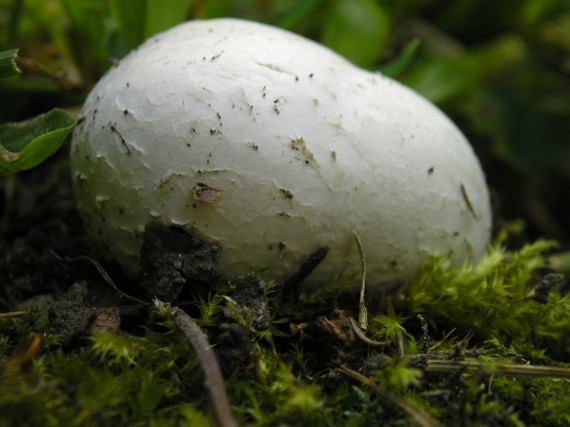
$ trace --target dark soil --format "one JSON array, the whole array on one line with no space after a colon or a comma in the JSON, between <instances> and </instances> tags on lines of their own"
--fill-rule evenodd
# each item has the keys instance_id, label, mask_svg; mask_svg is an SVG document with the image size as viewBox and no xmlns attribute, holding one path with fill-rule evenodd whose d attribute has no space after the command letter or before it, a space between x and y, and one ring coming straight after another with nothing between
<instances>
[{"instance_id":1,"label":"dark soil","mask_svg":"<svg viewBox=\"0 0 570 427\"><path fill-rule=\"evenodd\" d=\"M132 279L125 276L115 264L103 261L97 248L86 237L81 219L75 209L68 164L67 151L65 146L58 154L36 169L8 178L0 191L0 313L36 309L49 314L42 325L48 333L61 336L63 345L74 345L95 328L114 330L143 322L144 305L150 305L154 298L167 302L181 303L191 311L197 301L207 299L211 286L220 280L216 264L221 248L214 242L207 241L196 232L154 222L147 226L141 251L142 267L140 278ZM252 316L252 325L259 330L266 329L271 321L266 294L268 285L256 276L243 276L236 281L231 302L224 310L228 320L247 308ZM229 369L249 358L249 336L238 324L212 325L212 335L219 338L219 351L225 366Z\"/></svg>"},{"instance_id":2,"label":"dark soil","mask_svg":"<svg viewBox=\"0 0 570 427\"><path fill-rule=\"evenodd\" d=\"M84 240L81 221L74 207L65 149L58 155L37 168L5 179L0 190L0 285L0 310L7 311L15 309L21 302L38 295L49 294L56 296L66 291L74 282L84 279L80 269L72 265L58 261L58 257L72 257L82 253L89 253L89 247Z\"/></svg>"},{"instance_id":3,"label":"dark soil","mask_svg":"<svg viewBox=\"0 0 570 427\"><path fill-rule=\"evenodd\" d=\"M118 293L111 289L87 257L98 259L97 254L85 236L81 220L75 208L70 179L66 146L58 154L35 169L4 179L0 194L0 312L12 312L18 310L40 309L50 313L44 326L47 331L62 336L63 344L68 344L105 317L104 310L113 309L124 311L125 302ZM116 266L108 263L104 268L129 292L140 293L133 284L124 278Z\"/></svg>"}]
</instances>

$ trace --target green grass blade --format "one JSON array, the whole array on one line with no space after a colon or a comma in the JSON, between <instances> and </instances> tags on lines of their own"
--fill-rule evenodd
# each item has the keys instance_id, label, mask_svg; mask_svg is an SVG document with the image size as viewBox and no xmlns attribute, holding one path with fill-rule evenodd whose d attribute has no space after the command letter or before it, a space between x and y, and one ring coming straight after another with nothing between
<instances>
[{"instance_id":1,"label":"green grass blade","mask_svg":"<svg viewBox=\"0 0 570 427\"><path fill-rule=\"evenodd\" d=\"M380 67L380 70L384 75L395 78L403 72L411 63L415 57L419 49L421 43L419 38L414 38L409 42L401 53L394 59L388 63Z\"/></svg>"}]
</instances>

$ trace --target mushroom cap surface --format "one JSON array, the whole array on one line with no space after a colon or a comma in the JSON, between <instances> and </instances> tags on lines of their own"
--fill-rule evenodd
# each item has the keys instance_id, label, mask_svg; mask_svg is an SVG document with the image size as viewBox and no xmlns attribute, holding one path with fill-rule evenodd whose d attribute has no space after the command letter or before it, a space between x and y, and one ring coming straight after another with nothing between
<instances>
[{"instance_id":1,"label":"mushroom cap surface","mask_svg":"<svg viewBox=\"0 0 570 427\"><path fill-rule=\"evenodd\" d=\"M467 139L439 109L417 94L390 78L360 69L327 48L293 33L257 23L228 18L187 22L151 38L112 68L89 94L73 136L71 155L72 177L78 207L89 235L131 274L136 274L145 225L154 220L190 228L221 244L220 270L229 279L256 269L266 269L267 277L282 281L296 272L303 260L317 249L327 246L330 252L306 281L308 286L320 286L361 271L359 253L352 231L360 236L366 256L368 286L379 289L413 277L430 255L449 255L454 264L478 260L490 239L491 213L488 191L482 169Z\"/></svg>"}]
</instances>

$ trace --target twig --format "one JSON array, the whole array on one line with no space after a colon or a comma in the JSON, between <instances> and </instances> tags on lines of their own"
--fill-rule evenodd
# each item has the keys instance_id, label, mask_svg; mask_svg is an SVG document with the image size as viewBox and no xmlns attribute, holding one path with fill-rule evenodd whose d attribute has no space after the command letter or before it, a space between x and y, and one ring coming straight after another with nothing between
<instances>
[{"instance_id":1,"label":"twig","mask_svg":"<svg viewBox=\"0 0 570 427\"><path fill-rule=\"evenodd\" d=\"M33 59L21 57L16 57L16 63L24 75L42 77L52 81L62 89L68 91L75 91L83 89L85 88L81 85L72 81L62 73L54 72L39 62Z\"/></svg>"},{"instance_id":2,"label":"twig","mask_svg":"<svg viewBox=\"0 0 570 427\"><path fill-rule=\"evenodd\" d=\"M0 319L9 318L23 317L28 315L31 313L28 311L16 311L14 312L0 313Z\"/></svg>"},{"instance_id":3,"label":"twig","mask_svg":"<svg viewBox=\"0 0 570 427\"><path fill-rule=\"evenodd\" d=\"M397 353L400 358L406 357L405 356L405 351L403 335L399 330L395 335L397 347Z\"/></svg>"},{"instance_id":4,"label":"twig","mask_svg":"<svg viewBox=\"0 0 570 427\"><path fill-rule=\"evenodd\" d=\"M325 246L326 247L321 247L316 250L305 259L297 272L283 283L282 290L283 295L289 296L297 294L298 285L303 282L324 259L328 255L329 248Z\"/></svg>"},{"instance_id":5,"label":"twig","mask_svg":"<svg viewBox=\"0 0 570 427\"><path fill-rule=\"evenodd\" d=\"M126 293L119 288L112 279L102 266L102 265L90 257L81 255L74 258L62 257L53 251L51 251L54 256L60 261L73 262L86 261L92 264L97 270L106 283L118 293L122 297L130 300L134 302L148 306L149 302L140 299L132 296Z\"/></svg>"},{"instance_id":6,"label":"twig","mask_svg":"<svg viewBox=\"0 0 570 427\"><path fill-rule=\"evenodd\" d=\"M366 264L365 255L362 242L355 229L352 233L356 241L357 246L359 251L361 263L361 286L359 300L359 313L358 318L359 324L361 329L366 330L368 329L368 322L367 309L365 303L366 274Z\"/></svg>"},{"instance_id":7,"label":"twig","mask_svg":"<svg viewBox=\"0 0 570 427\"><path fill-rule=\"evenodd\" d=\"M37 333L31 333L30 335L20 340L11 356L9 357L4 366L4 377L10 380L18 379L19 374L26 372L30 368L32 361L38 357L43 347L43 336Z\"/></svg>"},{"instance_id":8,"label":"twig","mask_svg":"<svg viewBox=\"0 0 570 427\"><path fill-rule=\"evenodd\" d=\"M343 365L337 369L345 375L354 379L374 391L379 397L390 401L399 407L422 427L436 427L438 424L425 412L420 408L414 405L409 402L394 395L387 390L379 386L367 377L351 369L344 365Z\"/></svg>"},{"instance_id":9,"label":"twig","mask_svg":"<svg viewBox=\"0 0 570 427\"><path fill-rule=\"evenodd\" d=\"M426 320L421 314L417 314L416 318L417 317L421 324L422 333L422 337L421 344L423 348L423 351L427 352L429 350L430 344L430 339L427 321Z\"/></svg>"},{"instance_id":10,"label":"twig","mask_svg":"<svg viewBox=\"0 0 570 427\"><path fill-rule=\"evenodd\" d=\"M371 346L382 346L382 347L387 345L390 344L390 341L379 341L373 340L366 336L356 321L353 317L349 317L350 322L353 329L358 338L360 339L367 344Z\"/></svg>"},{"instance_id":11,"label":"twig","mask_svg":"<svg viewBox=\"0 0 570 427\"><path fill-rule=\"evenodd\" d=\"M219 427L237 427L238 425L231 412L228 399L226 393L223 379L217 359L205 335L195 321L181 309L173 305L170 309L171 316L175 323L188 339L196 352L206 379L205 383L209 396L215 419ZM157 301L156 305L162 304Z\"/></svg>"},{"instance_id":12,"label":"twig","mask_svg":"<svg viewBox=\"0 0 570 427\"><path fill-rule=\"evenodd\" d=\"M557 367L509 364L503 364L487 363L464 361L427 360L426 371L430 372L447 373L455 373L460 370L465 370L471 372L475 372L479 371L488 374L516 376L514 375L537 377L553 377L570 378L570 369Z\"/></svg>"}]
</instances>

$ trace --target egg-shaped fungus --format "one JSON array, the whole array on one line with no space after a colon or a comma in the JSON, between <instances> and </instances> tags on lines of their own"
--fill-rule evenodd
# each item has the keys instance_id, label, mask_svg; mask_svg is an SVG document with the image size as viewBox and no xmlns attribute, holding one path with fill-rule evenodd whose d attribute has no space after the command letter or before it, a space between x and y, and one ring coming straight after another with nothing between
<instances>
[{"instance_id":1,"label":"egg-shaped fungus","mask_svg":"<svg viewBox=\"0 0 570 427\"><path fill-rule=\"evenodd\" d=\"M369 287L380 289L396 281L412 278L429 255L448 255L455 264L476 260L482 255L491 235L491 214L488 191L479 162L465 137L440 110L411 90L383 75L362 70L323 46L287 31L256 23L233 19L190 21L151 38L115 66L100 80L88 97L73 135L71 154L72 177L78 208L90 237L102 244L130 275L139 271L139 255L145 226L154 220L192 229L220 244L219 269L228 280L254 269L265 269L267 277L282 281L296 271L304 258L319 248L328 247L328 254L306 281L307 285L322 285L360 271L360 258L352 230L360 235L366 255Z\"/></svg>"}]
</instances>

